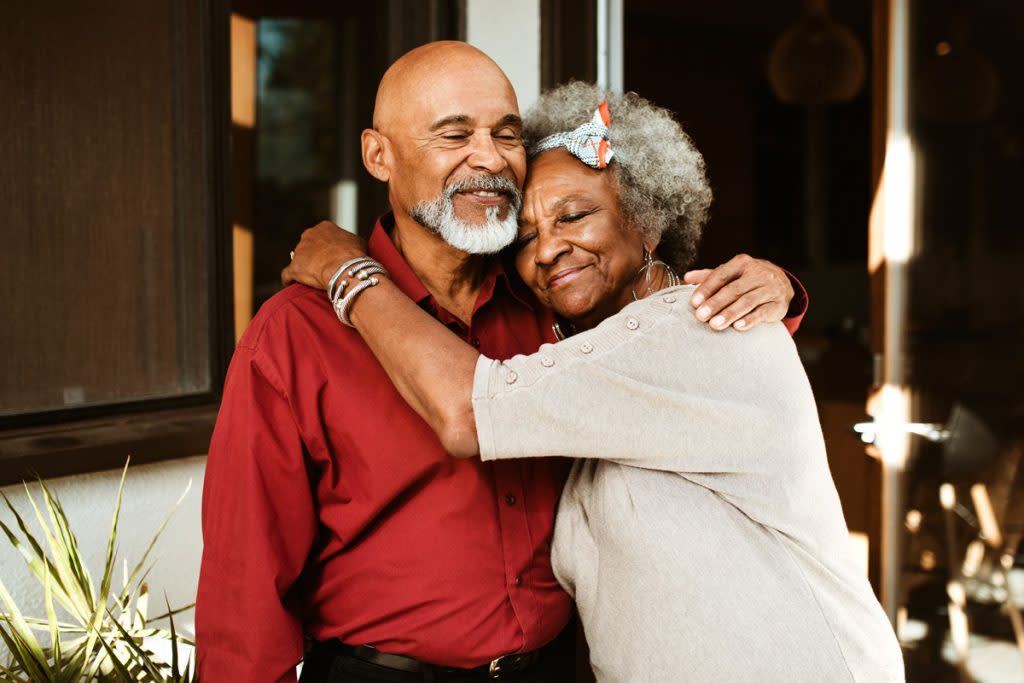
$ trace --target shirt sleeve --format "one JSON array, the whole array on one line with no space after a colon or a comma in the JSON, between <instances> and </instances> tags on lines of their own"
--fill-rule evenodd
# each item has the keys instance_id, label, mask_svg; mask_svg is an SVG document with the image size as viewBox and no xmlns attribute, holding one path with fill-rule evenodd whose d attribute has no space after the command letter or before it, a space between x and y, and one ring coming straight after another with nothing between
<instances>
[{"instance_id":1,"label":"shirt sleeve","mask_svg":"<svg viewBox=\"0 0 1024 683\"><path fill-rule=\"evenodd\" d=\"M197 598L196 621L199 675L205 683L228 681L295 681L295 667L303 655L303 636L300 610L290 593L305 564L315 536L316 516L301 438L289 402L271 365L259 363L253 349L239 347L232 361L208 457L204 484L202 519L204 545Z\"/></svg>"},{"instance_id":2,"label":"shirt sleeve","mask_svg":"<svg viewBox=\"0 0 1024 683\"><path fill-rule=\"evenodd\" d=\"M802 320L809 308L809 298L806 289L798 279L791 273L784 270L794 290L794 296L790 303L789 309L786 316L782 322L791 335L796 333L802 322Z\"/></svg>"},{"instance_id":3,"label":"shirt sleeve","mask_svg":"<svg viewBox=\"0 0 1024 683\"><path fill-rule=\"evenodd\" d=\"M633 304L594 329L553 345L546 345L537 353L500 362L481 357L475 371L473 404L482 459L554 456L607 459L634 466L685 473L776 472L806 448L808 438L822 442L811 390L789 334L781 324L762 325L746 332L713 332L695 320L686 304L670 296L663 301Z\"/></svg>"}]
</instances>

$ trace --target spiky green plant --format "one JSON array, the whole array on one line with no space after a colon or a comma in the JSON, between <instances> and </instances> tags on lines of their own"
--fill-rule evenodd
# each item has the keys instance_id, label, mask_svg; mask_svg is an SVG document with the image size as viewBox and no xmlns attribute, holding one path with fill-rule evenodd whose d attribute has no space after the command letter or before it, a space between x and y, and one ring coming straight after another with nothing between
<instances>
[{"instance_id":1,"label":"spiky green plant","mask_svg":"<svg viewBox=\"0 0 1024 683\"><path fill-rule=\"evenodd\" d=\"M149 591L145 580L153 566L150 559L153 548L191 486L191 482L158 529L139 560L129 572L127 560L121 562L120 586L115 588L118 523L128 465L127 461L118 486L101 578L98 587L83 561L75 535L58 497L51 492L43 480L37 481L43 504L39 505L26 483L24 490L40 526L43 543L30 531L23 517L4 494L4 502L13 514L20 536L1 520L0 527L40 583L44 596L45 617L25 617L0 579L0 638L11 654L7 665L0 665L0 681L14 683L40 682L69 683L84 681L164 682L189 683L196 678L191 660L180 670L176 645L193 643L175 631L173 615L191 608L193 604L170 610L147 621ZM148 648L147 640L170 640L172 663L166 663ZM170 621L170 630L149 627L146 622L167 617Z\"/></svg>"}]
</instances>

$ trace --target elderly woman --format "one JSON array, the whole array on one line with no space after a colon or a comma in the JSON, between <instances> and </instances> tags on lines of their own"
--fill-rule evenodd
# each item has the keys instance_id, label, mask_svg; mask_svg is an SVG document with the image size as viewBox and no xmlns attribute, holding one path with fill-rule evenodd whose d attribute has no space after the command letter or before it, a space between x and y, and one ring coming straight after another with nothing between
<instances>
[{"instance_id":1,"label":"elderly woman","mask_svg":"<svg viewBox=\"0 0 1024 683\"><path fill-rule=\"evenodd\" d=\"M591 650L593 668L601 681L902 681L901 652L887 620L849 551L847 530L828 465L811 390L787 330L779 323L717 334L695 320L688 305L692 290L676 277L692 260L711 200L702 157L670 114L635 95L613 95L577 82L546 94L527 117L525 137L531 160L515 253L516 269L540 302L556 312L559 342L501 363L482 356L390 286L367 260L338 271L345 284L319 282L320 259L365 257L357 240L336 230L334 247L310 255L301 246L287 275L310 284L347 286L343 315L362 333L403 395L455 456L491 459L560 456L578 458L560 501L551 560L561 585L575 598Z\"/></svg>"}]
</instances>

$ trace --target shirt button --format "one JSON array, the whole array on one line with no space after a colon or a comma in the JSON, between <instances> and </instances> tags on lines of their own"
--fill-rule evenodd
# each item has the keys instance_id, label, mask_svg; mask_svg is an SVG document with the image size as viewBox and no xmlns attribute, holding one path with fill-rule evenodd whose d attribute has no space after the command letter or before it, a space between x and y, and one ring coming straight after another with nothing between
<instances>
[{"instance_id":1,"label":"shirt button","mask_svg":"<svg viewBox=\"0 0 1024 683\"><path fill-rule=\"evenodd\" d=\"M516 576L514 582L516 586L521 586L522 584L522 580L521 576Z\"/></svg>"},{"instance_id":2,"label":"shirt button","mask_svg":"<svg viewBox=\"0 0 1024 683\"><path fill-rule=\"evenodd\" d=\"M555 364L553 359L549 357L543 357L540 362L541 362L542 366L547 367L551 367Z\"/></svg>"},{"instance_id":3,"label":"shirt button","mask_svg":"<svg viewBox=\"0 0 1024 683\"><path fill-rule=\"evenodd\" d=\"M472 346L476 347L474 348L479 348L481 344L479 339L474 337L471 341Z\"/></svg>"},{"instance_id":4,"label":"shirt button","mask_svg":"<svg viewBox=\"0 0 1024 683\"><path fill-rule=\"evenodd\" d=\"M580 349L583 353L588 354L592 352L594 347L590 342L585 342L579 346Z\"/></svg>"},{"instance_id":5,"label":"shirt button","mask_svg":"<svg viewBox=\"0 0 1024 683\"><path fill-rule=\"evenodd\" d=\"M507 374L505 379L508 384L512 384L516 382L518 378L517 372L510 370Z\"/></svg>"},{"instance_id":6,"label":"shirt button","mask_svg":"<svg viewBox=\"0 0 1024 683\"><path fill-rule=\"evenodd\" d=\"M636 330L639 326L639 321L635 318L629 317L626 322L627 328L631 330Z\"/></svg>"},{"instance_id":7,"label":"shirt button","mask_svg":"<svg viewBox=\"0 0 1024 683\"><path fill-rule=\"evenodd\" d=\"M516 502L516 496L511 494L505 496L505 502L510 506L514 505Z\"/></svg>"},{"instance_id":8,"label":"shirt button","mask_svg":"<svg viewBox=\"0 0 1024 683\"><path fill-rule=\"evenodd\" d=\"M668 295L663 298L663 302L670 304L674 303L677 299L676 296L672 295Z\"/></svg>"}]
</instances>

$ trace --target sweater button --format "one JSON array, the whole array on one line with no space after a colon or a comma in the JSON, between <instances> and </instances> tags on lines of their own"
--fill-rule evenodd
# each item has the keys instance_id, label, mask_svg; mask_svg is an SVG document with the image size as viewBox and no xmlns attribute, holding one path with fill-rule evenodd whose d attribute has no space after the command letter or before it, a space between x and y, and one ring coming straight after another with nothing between
<instances>
[{"instance_id":1,"label":"sweater button","mask_svg":"<svg viewBox=\"0 0 1024 683\"><path fill-rule=\"evenodd\" d=\"M540 362L543 367L550 368L555 364L553 359L549 357L543 357Z\"/></svg>"},{"instance_id":2,"label":"sweater button","mask_svg":"<svg viewBox=\"0 0 1024 683\"><path fill-rule=\"evenodd\" d=\"M677 301L677 297L673 295L668 295L663 298L663 302L670 304L674 303Z\"/></svg>"},{"instance_id":3,"label":"sweater button","mask_svg":"<svg viewBox=\"0 0 1024 683\"><path fill-rule=\"evenodd\" d=\"M639 326L639 321L633 317L629 317L626 322L626 327L631 330L636 330Z\"/></svg>"},{"instance_id":4,"label":"sweater button","mask_svg":"<svg viewBox=\"0 0 1024 683\"><path fill-rule=\"evenodd\" d=\"M510 370L507 374L505 380L507 384L512 384L516 382L518 378L517 372Z\"/></svg>"},{"instance_id":5,"label":"sweater button","mask_svg":"<svg viewBox=\"0 0 1024 683\"><path fill-rule=\"evenodd\" d=\"M516 502L516 496L511 494L505 496L505 501L509 506L513 506Z\"/></svg>"},{"instance_id":6,"label":"sweater button","mask_svg":"<svg viewBox=\"0 0 1024 683\"><path fill-rule=\"evenodd\" d=\"M580 345L580 351L586 354L588 354L592 352L594 348L592 344L588 342L584 342L584 343Z\"/></svg>"}]
</instances>

